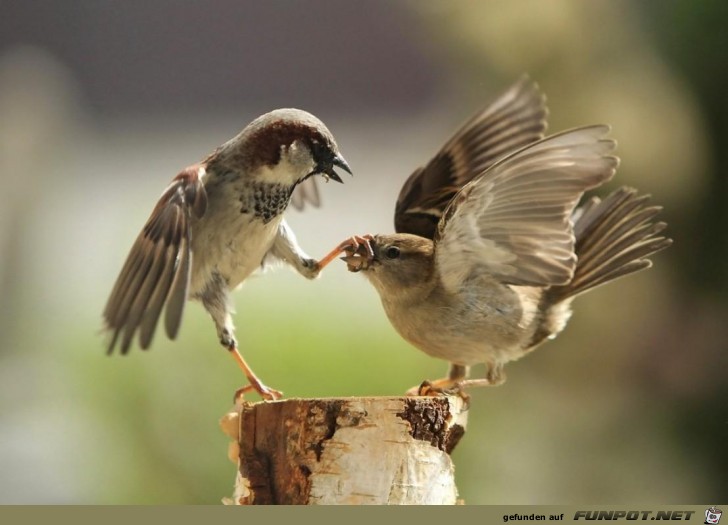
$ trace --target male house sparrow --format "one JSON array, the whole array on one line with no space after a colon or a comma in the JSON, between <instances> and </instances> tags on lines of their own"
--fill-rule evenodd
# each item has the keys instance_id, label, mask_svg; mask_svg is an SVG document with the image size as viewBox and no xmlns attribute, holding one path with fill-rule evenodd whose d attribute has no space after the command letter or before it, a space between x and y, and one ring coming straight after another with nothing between
<instances>
[{"instance_id":1,"label":"male house sparrow","mask_svg":"<svg viewBox=\"0 0 728 525\"><path fill-rule=\"evenodd\" d=\"M186 168L174 178L159 200L133 246L117 280L103 313L106 328L111 332L110 354L118 342L122 354L127 353L137 333L142 350L149 347L163 308L166 333L172 340L177 336L186 299L199 300L214 320L220 343L232 353L248 379L251 387L266 399L278 399L281 393L264 385L256 376L238 351L231 314L230 293L258 268L273 259L285 261L307 278L316 278L321 268L318 262L308 257L298 245L294 234L283 218L283 213L291 200L300 207L305 201L318 206L318 195L312 176L319 175L342 183L333 166L351 173L331 133L321 121L309 113L295 109L278 109L257 118L232 139L218 148L198 164Z\"/></svg>"},{"instance_id":2,"label":"male house sparrow","mask_svg":"<svg viewBox=\"0 0 728 525\"><path fill-rule=\"evenodd\" d=\"M448 378L427 382L407 393L447 390L459 386L496 385L504 382L503 364L520 358L547 339L555 337L564 327L571 313L570 304L576 295L624 275L649 267L651 263L646 257L670 245L672 240L657 236L667 225L651 221L661 208L647 205L647 198L628 188L620 188L601 201L596 197L574 210L583 193L608 181L616 171L618 159L612 155L616 143L604 137L610 128L600 125L579 128L541 139L545 126L544 98L533 83L524 78L460 129L428 165L414 172L402 189L395 209L396 234L355 237L341 244L350 271L362 271L379 293L385 312L400 335L423 352L451 362ZM470 366L481 363L487 365L486 379L466 381Z\"/></svg>"}]
</instances>

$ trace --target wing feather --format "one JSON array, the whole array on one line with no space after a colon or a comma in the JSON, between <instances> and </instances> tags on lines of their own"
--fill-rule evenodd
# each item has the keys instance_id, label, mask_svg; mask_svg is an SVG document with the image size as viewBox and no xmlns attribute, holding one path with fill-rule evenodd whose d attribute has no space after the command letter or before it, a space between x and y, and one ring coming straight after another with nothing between
<instances>
[{"instance_id":1,"label":"wing feather","mask_svg":"<svg viewBox=\"0 0 728 525\"><path fill-rule=\"evenodd\" d=\"M546 128L547 111L544 96L536 84L524 76L491 104L470 118L448 141L427 165L416 170L404 184L397 201L395 212L395 228L398 233L409 233L433 239L437 224L449 202L462 187L484 171L496 161L506 155L542 138Z\"/></svg>"},{"instance_id":2,"label":"wing feather","mask_svg":"<svg viewBox=\"0 0 728 525\"><path fill-rule=\"evenodd\" d=\"M143 350L149 347L162 311L166 307L165 326L168 336L173 339L178 332L188 292L191 268L191 236L190 225L192 217L201 218L205 213L207 206L207 196L203 182L204 170L201 166L191 166L176 176L160 198L147 222L134 243L110 296L103 314L105 326L112 334L107 352L112 353L118 341L121 353L127 353L136 334L139 333L139 345Z\"/></svg>"},{"instance_id":3,"label":"wing feather","mask_svg":"<svg viewBox=\"0 0 728 525\"><path fill-rule=\"evenodd\" d=\"M291 204L299 211L304 209L307 203L315 207L320 207L320 195L316 178L310 176L309 178L298 184L294 190L291 197Z\"/></svg>"},{"instance_id":4,"label":"wing feather","mask_svg":"<svg viewBox=\"0 0 728 525\"><path fill-rule=\"evenodd\" d=\"M443 283L448 289L456 290L475 272L485 272L508 284L538 286L565 284L572 278L576 262L573 225L570 219L577 203L585 191L598 186L613 177L619 160L611 155L617 143L604 137L610 129L606 126L590 126L561 133L531 144L500 160L458 192L439 221L435 239L437 265Z\"/></svg>"},{"instance_id":5,"label":"wing feather","mask_svg":"<svg viewBox=\"0 0 728 525\"><path fill-rule=\"evenodd\" d=\"M165 313L165 327L167 335L171 339L175 339L177 335L181 322L184 306L186 302L191 272L191 262L192 256L190 248L189 234L181 241L177 270L170 290Z\"/></svg>"}]
</instances>

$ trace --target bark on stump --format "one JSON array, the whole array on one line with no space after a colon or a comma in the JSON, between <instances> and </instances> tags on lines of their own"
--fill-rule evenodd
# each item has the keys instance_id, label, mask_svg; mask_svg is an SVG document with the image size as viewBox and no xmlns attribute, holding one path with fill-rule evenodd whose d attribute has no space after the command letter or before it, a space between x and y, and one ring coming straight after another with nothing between
<instances>
[{"instance_id":1,"label":"bark on stump","mask_svg":"<svg viewBox=\"0 0 728 525\"><path fill-rule=\"evenodd\" d=\"M460 397L399 397L292 399L273 402L243 403L221 420L222 429L235 440L230 447L229 456L238 466L233 498L224 502L237 504L457 504L457 491L454 481L454 467L449 455L464 433L467 419L467 408Z\"/></svg>"}]
</instances>

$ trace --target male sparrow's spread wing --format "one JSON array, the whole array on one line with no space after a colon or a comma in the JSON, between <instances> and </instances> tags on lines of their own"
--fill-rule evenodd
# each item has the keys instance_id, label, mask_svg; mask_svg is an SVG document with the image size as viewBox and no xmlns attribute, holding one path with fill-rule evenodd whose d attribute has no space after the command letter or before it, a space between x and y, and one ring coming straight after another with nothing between
<instances>
[{"instance_id":1,"label":"male sparrow's spread wing","mask_svg":"<svg viewBox=\"0 0 728 525\"><path fill-rule=\"evenodd\" d=\"M427 165L416 170L405 183L399 195L395 212L395 228L398 233L409 233L432 239L443 212L458 190L502 157L542 138L546 128L547 111L544 96L536 84L525 76L490 105L476 114L462 126Z\"/></svg>"},{"instance_id":2,"label":"male sparrow's spread wing","mask_svg":"<svg viewBox=\"0 0 728 525\"><path fill-rule=\"evenodd\" d=\"M165 326L168 336L174 340L179 328L189 285L191 262L191 248L190 219L192 215L199 218L204 215L207 205L207 196L202 180L205 170L200 166L192 166L179 173L162 195L142 231L137 238L120 273L104 311L105 327L113 332L108 352L112 352L118 338L122 336L120 351L126 353L137 330L140 334L140 348L148 348L162 310L166 304Z\"/></svg>"},{"instance_id":3,"label":"male sparrow's spread wing","mask_svg":"<svg viewBox=\"0 0 728 525\"><path fill-rule=\"evenodd\" d=\"M456 291L474 271L486 272L505 284L540 286L565 284L572 278L576 261L574 250L574 232L570 217L584 191L598 186L614 175L619 159L610 155L616 146L615 141L603 138L609 131L609 127L600 125L575 129L554 135L526 147L497 162L483 174L465 186L450 203L439 223L435 239L436 262L442 282L448 290Z\"/></svg>"}]
</instances>

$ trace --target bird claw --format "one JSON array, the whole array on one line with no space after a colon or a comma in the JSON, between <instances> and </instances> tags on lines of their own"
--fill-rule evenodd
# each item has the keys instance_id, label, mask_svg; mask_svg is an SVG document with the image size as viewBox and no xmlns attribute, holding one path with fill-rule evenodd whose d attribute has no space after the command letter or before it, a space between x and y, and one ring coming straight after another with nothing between
<instances>
[{"instance_id":1,"label":"bird claw","mask_svg":"<svg viewBox=\"0 0 728 525\"><path fill-rule=\"evenodd\" d=\"M266 385L261 385L261 388L257 389L258 394L266 401L275 401L280 399L283 397L283 393L281 391L264 386Z\"/></svg>"},{"instance_id":2,"label":"bird claw","mask_svg":"<svg viewBox=\"0 0 728 525\"><path fill-rule=\"evenodd\" d=\"M457 396L461 398L466 406L469 406L470 400L470 396L463 391L464 381L456 381L449 379L440 379L432 381L425 380L418 386L410 388L404 395L409 396L440 397L453 396Z\"/></svg>"},{"instance_id":3,"label":"bird claw","mask_svg":"<svg viewBox=\"0 0 728 525\"><path fill-rule=\"evenodd\" d=\"M413 387L406 391L405 396L419 396L436 397L454 395L461 397L468 404L471 397L465 393L465 389L469 388L489 386L498 386L505 381L501 374L496 378L490 377L483 379L456 379L444 378L431 381L426 379L418 386Z\"/></svg>"},{"instance_id":4,"label":"bird claw","mask_svg":"<svg viewBox=\"0 0 728 525\"><path fill-rule=\"evenodd\" d=\"M250 384L236 390L234 394L233 401L234 404L241 404L244 400L244 395L249 392L256 392L266 401L275 401L281 399L283 395L283 393L275 389L273 389L262 384L254 385L255 384Z\"/></svg>"},{"instance_id":5,"label":"bird claw","mask_svg":"<svg viewBox=\"0 0 728 525\"><path fill-rule=\"evenodd\" d=\"M412 387L405 392L405 396L428 396L433 395L434 392L431 387L432 385L429 380L424 380L420 385Z\"/></svg>"},{"instance_id":6,"label":"bird claw","mask_svg":"<svg viewBox=\"0 0 728 525\"><path fill-rule=\"evenodd\" d=\"M367 269L374 260L375 254L370 242L374 240L372 235L367 234L363 236L353 236L339 245L346 254L346 256L341 258L347 265L348 270L352 272L356 272Z\"/></svg>"},{"instance_id":7,"label":"bird claw","mask_svg":"<svg viewBox=\"0 0 728 525\"><path fill-rule=\"evenodd\" d=\"M446 379L442 379L433 381L425 380L418 386L412 387L406 391L405 395L410 396L419 396L438 397L453 394L460 390L459 383Z\"/></svg>"},{"instance_id":8,"label":"bird claw","mask_svg":"<svg viewBox=\"0 0 728 525\"><path fill-rule=\"evenodd\" d=\"M363 246L369 260L371 261L374 257L374 253L370 243L374 239L372 235L366 235L362 236L353 236L340 243L340 244L316 263L319 272L344 251L347 255L352 256L358 252L361 248Z\"/></svg>"},{"instance_id":9,"label":"bird claw","mask_svg":"<svg viewBox=\"0 0 728 525\"><path fill-rule=\"evenodd\" d=\"M244 394L248 392L255 391L266 401L274 401L279 399L284 395L280 391L270 388L263 384L247 363L237 348L237 344L230 334L229 330L225 329L222 331L221 342L225 346L233 357L248 380L249 384L237 390L234 395L233 402L236 404L243 401Z\"/></svg>"},{"instance_id":10,"label":"bird claw","mask_svg":"<svg viewBox=\"0 0 728 525\"><path fill-rule=\"evenodd\" d=\"M319 275L322 268L320 263L314 259L307 258L302 260L302 268L299 272L305 277L309 279L315 279Z\"/></svg>"}]
</instances>

